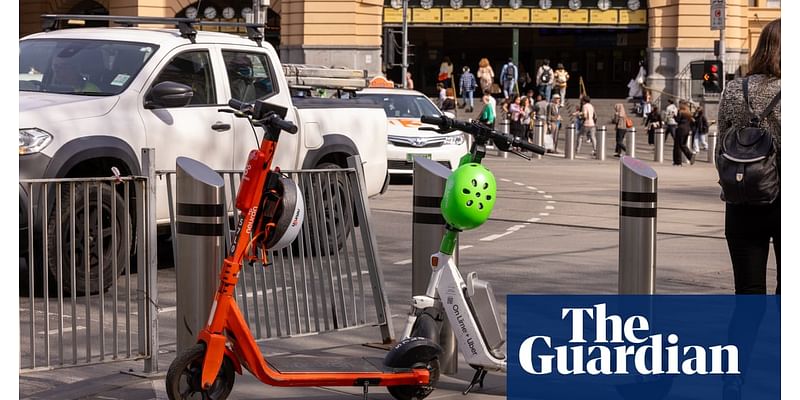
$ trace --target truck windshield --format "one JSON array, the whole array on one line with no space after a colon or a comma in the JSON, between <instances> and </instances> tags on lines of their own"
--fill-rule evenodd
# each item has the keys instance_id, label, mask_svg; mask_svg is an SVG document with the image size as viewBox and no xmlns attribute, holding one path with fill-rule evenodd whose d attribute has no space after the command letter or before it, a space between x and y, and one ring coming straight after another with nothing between
<instances>
[{"instance_id":1,"label":"truck windshield","mask_svg":"<svg viewBox=\"0 0 800 400\"><path fill-rule=\"evenodd\" d=\"M112 41L71 39L33 39L20 41L19 58L19 91L105 96L119 94L129 85L158 47L152 44Z\"/></svg>"},{"instance_id":2,"label":"truck windshield","mask_svg":"<svg viewBox=\"0 0 800 400\"><path fill-rule=\"evenodd\" d=\"M429 99L423 96L415 95L385 94L359 94L359 98L371 99L382 105L388 118L419 118L423 115L441 115L441 113Z\"/></svg>"}]
</instances>

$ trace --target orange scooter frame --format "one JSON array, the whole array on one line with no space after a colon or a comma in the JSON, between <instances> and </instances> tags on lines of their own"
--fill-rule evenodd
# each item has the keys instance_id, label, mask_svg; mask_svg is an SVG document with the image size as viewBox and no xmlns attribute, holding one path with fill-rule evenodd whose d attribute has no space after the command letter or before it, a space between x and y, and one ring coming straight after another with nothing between
<instances>
[{"instance_id":1,"label":"orange scooter frame","mask_svg":"<svg viewBox=\"0 0 800 400\"><path fill-rule=\"evenodd\" d=\"M264 383L274 386L363 386L366 394L367 386L382 386L423 387L431 384L431 372L424 363L415 362L411 365L393 366L371 364L362 359L350 365L366 367L348 371L347 362L332 363L333 370L326 370L324 365L302 370L313 359L305 358L300 368L277 368L263 357L234 298L234 289L237 284L243 261L253 259L255 253L250 250L260 235L267 237L275 226L272 220L281 199L276 187L270 187L270 174L280 173L271 171L271 165L281 128L291 132L286 126L295 127L290 123L282 120L274 112L270 112L272 120L251 117L263 127L265 131L259 150L264 155L257 171L252 171L255 196L259 197L247 211L242 211L231 253L223 262L219 283L206 326L198 333L198 343L205 343L205 348L199 385L202 390L209 390L217 379L225 357L229 359L237 373L242 374L242 366ZM435 360L439 350L438 346L425 343L428 348L412 350ZM257 103L256 111L260 106L272 109L277 106ZM168 392L171 379L178 379L167 374ZM405 341L394 347L393 352L403 345ZM407 361L415 358L399 356ZM268 124L277 119L276 124ZM228 397L226 393L220 397Z\"/></svg>"}]
</instances>

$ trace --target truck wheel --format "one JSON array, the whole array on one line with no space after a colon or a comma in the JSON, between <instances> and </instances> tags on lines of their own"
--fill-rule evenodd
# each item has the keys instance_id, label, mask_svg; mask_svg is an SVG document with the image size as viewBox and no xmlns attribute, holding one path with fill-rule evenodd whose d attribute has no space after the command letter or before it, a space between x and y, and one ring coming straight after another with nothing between
<instances>
[{"instance_id":1,"label":"truck wheel","mask_svg":"<svg viewBox=\"0 0 800 400\"><path fill-rule=\"evenodd\" d=\"M87 294L96 294L109 289L116 278L125 272L125 260L130 257L129 245L123 242L126 236L132 241L132 233L130 228L125 236L125 199L109 184L103 183L99 185L92 185L86 190L83 184L76 184L74 192L75 214L75 231L74 242L71 236L70 221L70 195L68 186L62 186L61 201L61 241L62 263L61 270L63 290L65 294L72 294L72 279L71 272L73 243L75 248L75 295L83 295ZM47 232L48 244L48 269L52 280L55 284L50 287L57 288L58 266L57 262L58 228L57 213L55 209L50 214ZM117 276L114 276L112 262L116 260ZM116 215L112 215L112 202L116 202ZM86 264L87 254L89 262L89 272L87 277ZM98 193L102 191L100 207L98 207ZM101 259L103 276L100 283L100 271ZM98 249L101 236L103 249ZM88 208L86 208L86 197L88 193ZM86 228L86 218L88 218L88 232ZM98 216L100 216L100 225L98 228ZM116 235L116 248L113 240Z\"/></svg>"},{"instance_id":2,"label":"truck wheel","mask_svg":"<svg viewBox=\"0 0 800 400\"><path fill-rule=\"evenodd\" d=\"M306 193L306 203L310 210L307 214L311 234L314 235L314 224L319 224L319 219L312 217L317 215L315 208L319 208L321 203L323 214L326 222L323 227L320 223L316 228L319 236L319 242L323 248L322 255L334 254L336 250L342 249L345 245L348 237L352 231L353 222L352 205L347 203L347 189L345 178L341 176L331 176L330 183L323 177L319 186L314 185L313 191L322 190L321 196L315 199L315 204L310 204L311 200ZM339 165L332 163L320 163L315 169L342 169ZM312 237L312 248L316 248L317 241ZM327 234L327 246L325 245Z\"/></svg>"}]
</instances>

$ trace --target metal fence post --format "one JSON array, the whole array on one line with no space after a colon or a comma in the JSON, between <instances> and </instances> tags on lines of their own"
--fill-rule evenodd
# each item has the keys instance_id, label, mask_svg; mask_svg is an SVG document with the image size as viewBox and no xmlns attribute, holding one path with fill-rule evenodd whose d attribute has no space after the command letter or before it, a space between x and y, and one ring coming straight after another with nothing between
<instances>
[{"instance_id":1,"label":"metal fence post","mask_svg":"<svg viewBox=\"0 0 800 400\"><path fill-rule=\"evenodd\" d=\"M619 294L653 294L655 290L656 243L657 181L657 173L645 163L629 156L623 156L620 165L619 270L618 285Z\"/></svg>"},{"instance_id":2,"label":"metal fence post","mask_svg":"<svg viewBox=\"0 0 800 400\"><path fill-rule=\"evenodd\" d=\"M141 217L146 221L141 231L146 235L144 239L146 248L144 254L139 253L140 257L146 260L143 268L139 270L139 275L144 274L146 278L145 289L147 303L144 307L146 311L146 322L144 333L140 331L140 335L146 336L148 353L150 357L145 359L144 373L158 372L158 351L159 347L158 336L158 316L157 307L158 297L157 274L157 246L156 223L156 182L155 149L149 148L143 148L141 153L142 173L147 178L146 182L145 205L146 214Z\"/></svg>"},{"instance_id":3,"label":"metal fence post","mask_svg":"<svg viewBox=\"0 0 800 400\"><path fill-rule=\"evenodd\" d=\"M441 213L440 206L444 192L446 181L453 171L432 160L417 158L414 164L413 177L412 252L412 296L426 294L431 272L431 255L437 252L445 231L446 223ZM457 372L458 357L456 340L446 318L441 329L440 342L444 352L440 358L442 362L442 373L452 375ZM457 246L453 256L456 263L458 259L458 251Z\"/></svg>"},{"instance_id":4,"label":"metal fence post","mask_svg":"<svg viewBox=\"0 0 800 400\"><path fill-rule=\"evenodd\" d=\"M655 144L654 161L659 163L663 163L663 155L665 136L665 128L662 127L655 129L654 140Z\"/></svg>"},{"instance_id":5,"label":"metal fence post","mask_svg":"<svg viewBox=\"0 0 800 400\"><path fill-rule=\"evenodd\" d=\"M597 146L598 148L597 152L598 156L597 156L599 160L604 161L606 157L606 140L607 128L605 125L597 128L597 138L598 142Z\"/></svg>"},{"instance_id":6,"label":"metal fence post","mask_svg":"<svg viewBox=\"0 0 800 400\"><path fill-rule=\"evenodd\" d=\"M219 174L207 166L195 160L179 156L176 160L176 230L177 234L176 285L176 307L177 351L180 352L196 343L196 336L205 324L213 301L220 266L224 256L223 222L226 215L224 207L224 180Z\"/></svg>"},{"instance_id":7,"label":"metal fence post","mask_svg":"<svg viewBox=\"0 0 800 400\"><path fill-rule=\"evenodd\" d=\"M539 146L543 147L544 143L544 122L537 118L534 125L534 131L535 143ZM539 154L534 155L537 159L541 159L543 156Z\"/></svg>"},{"instance_id":8,"label":"metal fence post","mask_svg":"<svg viewBox=\"0 0 800 400\"><path fill-rule=\"evenodd\" d=\"M370 273L370 277L377 316L380 326L382 340L384 344L392 343L395 338L393 324L387 295L384 289L384 281L381 268L379 266L378 246L374 231L370 227L368 196L365 183L363 166L360 156L355 155L347 158L348 167L356 169L356 175L359 182L358 185L351 185L351 194L354 201L361 234L365 243L365 256Z\"/></svg>"},{"instance_id":9,"label":"metal fence post","mask_svg":"<svg viewBox=\"0 0 800 400\"><path fill-rule=\"evenodd\" d=\"M718 136L716 131L710 131L708 134L708 139L707 158L708 162L712 164L716 164L715 163L717 140Z\"/></svg>"},{"instance_id":10,"label":"metal fence post","mask_svg":"<svg viewBox=\"0 0 800 400\"><path fill-rule=\"evenodd\" d=\"M626 130L627 142L627 149L628 147L627 155L631 157L636 157L635 153L636 151L636 131L635 126L630 128Z\"/></svg>"},{"instance_id":11,"label":"metal fence post","mask_svg":"<svg viewBox=\"0 0 800 400\"><path fill-rule=\"evenodd\" d=\"M565 159L573 160L575 156L575 151L576 129L576 125L573 123L568 126L566 134L565 143Z\"/></svg>"},{"instance_id":12,"label":"metal fence post","mask_svg":"<svg viewBox=\"0 0 800 400\"><path fill-rule=\"evenodd\" d=\"M510 132L510 121L507 115L501 121L500 123L501 127L501 132L505 134L509 134ZM498 155L498 156L502 155L503 158L508 158L508 152L503 151L498 148L497 147Z\"/></svg>"}]
</instances>

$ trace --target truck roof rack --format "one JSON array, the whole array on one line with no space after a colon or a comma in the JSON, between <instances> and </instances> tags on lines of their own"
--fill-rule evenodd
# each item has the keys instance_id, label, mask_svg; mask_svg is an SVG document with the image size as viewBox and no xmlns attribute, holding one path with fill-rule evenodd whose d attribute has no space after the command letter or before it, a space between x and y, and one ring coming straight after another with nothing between
<instances>
[{"instance_id":1,"label":"truck roof rack","mask_svg":"<svg viewBox=\"0 0 800 400\"><path fill-rule=\"evenodd\" d=\"M126 16L62 14L41 14L42 24L42 30L47 31L56 30L61 28L60 22L65 20L68 24L71 21L104 21L128 27L147 24L174 25L179 31L182 37L190 39L194 44L197 32L194 26L224 26L245 27L249 39L255 41L260 47L263 40L263 34L258 28L265 28L262 24L214 21L202 21L198 19L181 18Z\"/></svg>"},{"instance_id":2,"label":"truck roof rack","mask_svg":"<svg viewBox=\"0 0 800 400\"><path fill-rule=\"evenodd\" d=\"M351 91L356 91L368 87L369 83L367 70L331 67L315 65L297 64L282 64L283 71L288 83L291 88L304 90L317 89L329 89Z\"/></svg>"}]
</instances>

